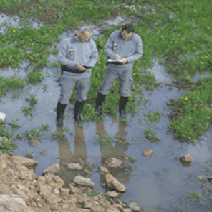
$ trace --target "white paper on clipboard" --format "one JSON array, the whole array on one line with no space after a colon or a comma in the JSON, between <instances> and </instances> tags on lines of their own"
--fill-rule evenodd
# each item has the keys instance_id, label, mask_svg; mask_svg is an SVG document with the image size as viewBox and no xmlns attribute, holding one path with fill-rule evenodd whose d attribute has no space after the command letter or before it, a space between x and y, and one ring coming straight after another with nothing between
<instances>
[{"instance_id":1,"label":"white paper on clipboard","mask_svg":"<svg viewBox=\"0 0 212 212\"><path fill-rule=\"evenodd\" d=\"M116 61L118 60L108 59L107 62L121 62L119 63L124 62L122 60Z\"/></svg>"}]
</instances>

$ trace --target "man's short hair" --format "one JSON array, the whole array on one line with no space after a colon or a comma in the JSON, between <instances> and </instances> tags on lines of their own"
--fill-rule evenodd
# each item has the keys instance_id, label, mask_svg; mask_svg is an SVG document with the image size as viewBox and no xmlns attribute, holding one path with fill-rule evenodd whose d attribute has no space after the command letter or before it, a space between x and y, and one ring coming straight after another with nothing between
<instances>
[{"instance_id":1,"label":"man's short hair","mask_svg":"<svg viewBox=\"0 0 212 212\"><path fill-rule=\"evenodd\" d=\"M78 34L80 30L84 33L86 31L90 32L88 33L93 33L92 27L90 26L85 26L81 27L78 31L77 29L77 32L76 34Z\"/></svg>"},{"instance_id":2,"label":"man's short hair","mask_svg":"<svg viewBox=\"0 0 212 212\"><path fill-rule=\"evenodd\" d=\"M130 23L123 25L122 30L123 33L123 30L127 30L128 33L132 32L136 31L135 30L134 26Z\"/></svg>"}]
</instances>

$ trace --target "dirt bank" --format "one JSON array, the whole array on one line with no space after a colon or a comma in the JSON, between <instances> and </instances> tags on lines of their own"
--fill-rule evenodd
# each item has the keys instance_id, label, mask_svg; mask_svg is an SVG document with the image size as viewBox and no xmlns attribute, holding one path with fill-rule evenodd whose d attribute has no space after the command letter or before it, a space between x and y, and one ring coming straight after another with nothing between
<instances>
[{"instance_id":1,"label":"dirt bank","mask_svg":"<svg viewBox=\"0 0 212 212\"><path fill-rule=\"evenodd\" d=\"M48 211L58 211L62 212L69 211L74 211L78 210L87 212L92 211L122 211L126 212L135 211L140 211L140 207L135 203L130 202L128 210L126 209L127 205L126 201L122 203L118 198L122 193L126 191L126 187L114 178L105 167L100 167L102 173L104 173L107 181L107 185L115 190L106 192L113 198L108 201L105 196L98 194L97 196L91 197L88 193L93 191L92 187L93 183L90 178L84 178L81 176L75 176L74 181L67 186L70 188L64 188L64 181L59 176L59 164L55 163L50 167L43 171L43 176L37 176L33 173L38 163L34 160L29 158L25 158L21 156L10 156L12 155L2 153L0 156L0 170L1 174L0 181L0 210L6 209L12 211L37 211L41 212ZM80 164L66 164L72 169L79 169L81 168ZM110 159L110 163L113 164L114 160Z\"/></svg>"}]
</instances>

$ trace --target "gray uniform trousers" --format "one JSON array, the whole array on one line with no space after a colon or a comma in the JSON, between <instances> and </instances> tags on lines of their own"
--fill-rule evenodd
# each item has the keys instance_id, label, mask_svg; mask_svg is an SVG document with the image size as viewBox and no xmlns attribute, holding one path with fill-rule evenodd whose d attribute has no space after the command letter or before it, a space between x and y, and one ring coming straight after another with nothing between
<instances>
[{"instance_id":1,"label":"gray uniform trousers","mask_svg":"<svg viewBox=\"0 0 212 212\"><path fill-rule=\"evenodd\" d=\"M75 84L77 84L77 92L76 97L75 99L81 102L84 100L87 100L87 94L90 88L90 77L81 79L78 79L68 78L63 75L61 79L61 91L59 101L62 104L67 104L69 103L69 99L71 98Z\"/></svg>"},{"instance_id":2,"label":"gray uniform trousers","mask_svg":"<svg viewBox=\"0 0 212 212\"><path fill-rule=\"evenodd\" d=\"M102 86L101 86L98 88L99 92L103 95L107 95L112 87L117 77L119 77L120 86L119 91L120 95L124 97L129 97L131 96L131 92L130 88L132 83L133 78L132 73L132 68L125 70L120 70L112 68L109 63L105 71L104 77L102 81Z\"/></svg>"}]
</instances>

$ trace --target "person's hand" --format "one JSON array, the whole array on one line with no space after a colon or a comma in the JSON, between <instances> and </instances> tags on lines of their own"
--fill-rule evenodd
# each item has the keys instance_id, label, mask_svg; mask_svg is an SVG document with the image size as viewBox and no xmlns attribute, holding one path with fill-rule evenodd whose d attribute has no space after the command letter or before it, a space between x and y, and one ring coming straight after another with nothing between
<instances>
[{"instance_id":1,"label":"person's hand","mask_svg":"<svg viewBox=\"0 0 212 212\"><path fill-rule=\"evenodd\" d=\"M84 65L80 63L76 63L75 66L76 68L81 70L90 71L90 69L86 69L82 66Z\"/></svg>"},{"instance_id":2,"label":"person's hand","mask_svg":"<svg viewBox=\"0 0 212 212\"><path fill-rule=\"evenodd\" d=\"M89 69L85 69L85 68L82 70L89 71L91 70Z\"/></svg>"},{"instance_id":3,"label":"person's hand","mask_svg":"<svg viewBox=\"0 0 212 212\"><path fill-rule=\"evenodd\" d=\"M79 62L75 64L75 67L78 69L83 70L83 66L82 65L81 66Z\"/></svg>"},{"instance_id":4,"label":"person's hand","mask_svg":"<svg viewBox=\"0 0 212 212\"><path fill-rule=\"evenodd\" d=\"M120 56L116 54L115 59L116 60L118 61L122 59L121 58Z\"/></svg>"},{"instance_id":5,"label":"person's hand","mask_svg":"<svg viewBox=\"0 0 212 212\"><path fill-rule=\"evenodd\" d=\"M122 62L123 66L127 61L128 63L128 60L129 59L125 58L120 59L124 62Z\"/></svg>"}]
</instances>

